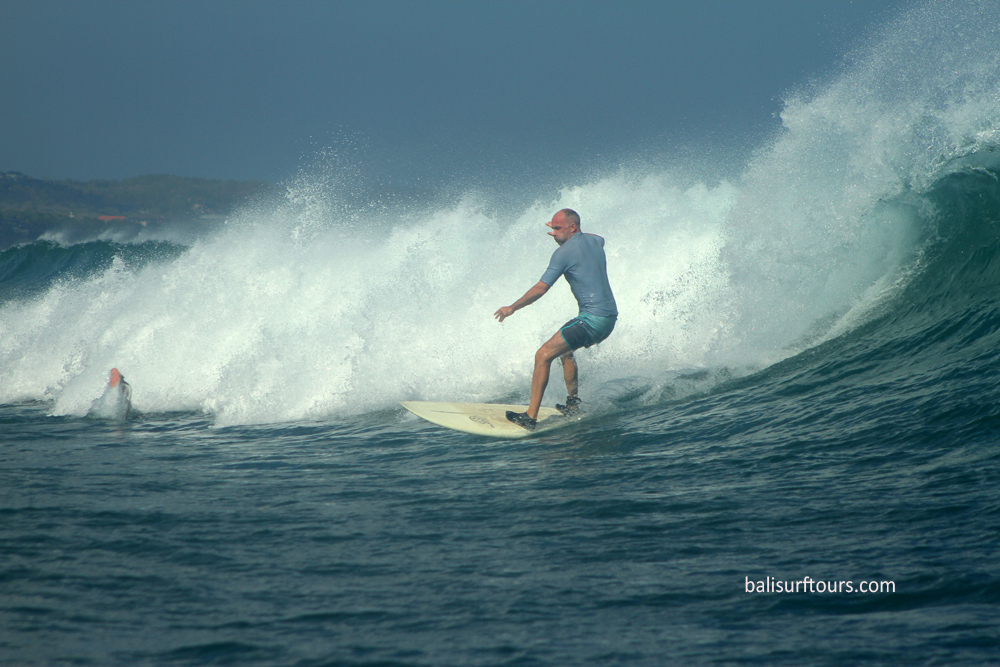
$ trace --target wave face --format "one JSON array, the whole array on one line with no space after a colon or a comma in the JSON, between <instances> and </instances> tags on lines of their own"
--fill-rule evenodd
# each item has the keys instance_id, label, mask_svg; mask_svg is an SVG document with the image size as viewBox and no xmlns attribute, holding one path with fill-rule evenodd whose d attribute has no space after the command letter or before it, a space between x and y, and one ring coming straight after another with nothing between
<instances>
[{"instance_id":1,"label":"wave face","mask_svg":"<svg viewBox=\"0 0 1000 667\"><path fill-rule=\"evenodd\" d=\"M934 2L910 12L873 37L830 82L787 100L779 133L761 146L736 180L699 180L678 169L635 173L626 169L570 187L515 213L495 213L474 193L446 205L405 207L390 215L375 207L343 206L349 195L323 176L303 176L288 185L285 199L243 211L219 230L188 244L88 242L67 246L44 241L0 254L0 402L50 401L55 415L83 415L102 392L110 367L119 367L134 388L133 407L144 413L194 410L212 414L219 425L299 420L368 413L412 399L484 401L526 395L533 352L576 308L565 283L500 326L491 315L537 282L554 247L543 225L562 206L579 210L586 230L606 237L610 276L621 313L618 328L599 349L580 353L585 391L597 404L657 403L759 370L836 340L876 339L880 366L888 370L930 353L940 362L980 350L996 329L1000 204L1000 9L993 3ZM718 173L733 173L733 164L719 164ZM549 398L562 395L553 382Z\"/></svg>"}]
</instances>

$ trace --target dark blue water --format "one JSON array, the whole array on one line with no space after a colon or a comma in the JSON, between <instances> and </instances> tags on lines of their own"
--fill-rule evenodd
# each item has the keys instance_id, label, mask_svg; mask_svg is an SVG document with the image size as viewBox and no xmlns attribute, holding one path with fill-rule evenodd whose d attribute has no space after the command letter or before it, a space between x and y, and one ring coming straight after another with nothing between
<instances>
[{"instance_id":1,"label":"dark blue water","mask_svg":"<svg viewBox=\"0 0 1000 667\"><path fill-rule=\"evenodd\" d=\"M945 401L929 386L881 396L858 389L873 380L863 354L835 370L828 350L714 395L603 419L584 430L526 442L484 441L406 420L394 412L347 423L216 429L193 415L161 415L123 424L48 417L38 405L8 406L2 411L6 441L2 455L3 654L17 664L672 664L986 664L996 659L998 642L996 439L1000 411L987 401L958 397ZM889 581L893 590L879 593L746 593L746 580Z\"/></svg>"}]
</instances>

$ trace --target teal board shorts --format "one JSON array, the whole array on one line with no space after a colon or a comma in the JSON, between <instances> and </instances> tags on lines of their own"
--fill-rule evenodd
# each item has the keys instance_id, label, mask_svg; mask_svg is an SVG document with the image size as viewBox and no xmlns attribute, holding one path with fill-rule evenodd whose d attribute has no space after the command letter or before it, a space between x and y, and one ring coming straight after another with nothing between
<instances>
[{"instance_id":1,"label":"teal board shorts","mask_svg":"<svg viewBox=\"0 0 1000 667\"><path fill-rule=\"evenodd\" d=\"M595 316L588 313L581 313L576 317L565 324L559 329L564 341L574 350L584 347L589 347L606 339L614 329L617 318L616 316L604 317Z\"/></svg>"}]
</instances>

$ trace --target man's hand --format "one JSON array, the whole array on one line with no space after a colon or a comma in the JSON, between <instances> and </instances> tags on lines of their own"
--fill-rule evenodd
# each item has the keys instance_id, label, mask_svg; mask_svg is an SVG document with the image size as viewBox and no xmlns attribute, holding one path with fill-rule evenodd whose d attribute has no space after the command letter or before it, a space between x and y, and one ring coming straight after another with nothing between
<instances>
[{"instance_id":1,"label":"man's hand","mask_svg":"<svg viewBox=\"0 0 1000 667\"><path fill-rule=\"evenodd\" d=\"M512 305L500 308L495 312L494 316L502 323L505 318L508 317L518 310L532 303L537 300L547 292L550 286L543 281L539 281Z\"/></svg>"},{"instance_id":2,"label":"man's hand","mask_svg":"<svg viewBox=\"0 0 1000 667\"><path fill-rule=\"evenodd\" d=\"M502 323L506 317L508 317L515 312L513 306L506 306L502 307L495 312L494 317Z\"/></svg>"}]
</instances>

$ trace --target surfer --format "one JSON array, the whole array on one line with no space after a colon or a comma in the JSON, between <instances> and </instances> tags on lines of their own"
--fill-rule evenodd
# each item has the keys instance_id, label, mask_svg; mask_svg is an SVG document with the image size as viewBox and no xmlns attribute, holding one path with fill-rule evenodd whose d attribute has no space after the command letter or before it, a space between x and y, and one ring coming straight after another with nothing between
<instances>
[{"instance_id":1,"label":"surfer","mask_svg":"<svg viewBox=\"0 0 1000 667\"><path fill-rule=\"evenodd\" d=\"M131 408L131 387L117 368L112 368L110 373L109 384L106 390L106 395L110 397L114 408L115 416L122 419L129 419Z\"/></svg>"},{"instance_id":2,"label":"surfer","mask_svg":"<svg viewBox=\"0 0 1000 667\"><path fill-rule=\"evenodd\" d=\"M539 281L515 302L496 311L495 318L502 322L515 312L541 298L561 275L565 277L579 306L579 315L564 325L536 352L532 379L530 404L526 413L507 411L507 419L528 429L535 428L538 413L549 378L551 362L558 357L562 362L567 390L567 405L555 405L564 414L569 414L578 409L578 368L572 351L599 343L608 337L614 328L618 313L615 300L608 280L603 237L581 231L580 216L569 208L558 211L547 225L552 230L548 233L559 246L553 253L548 267Z\"/></svg>"}]
</instances>

